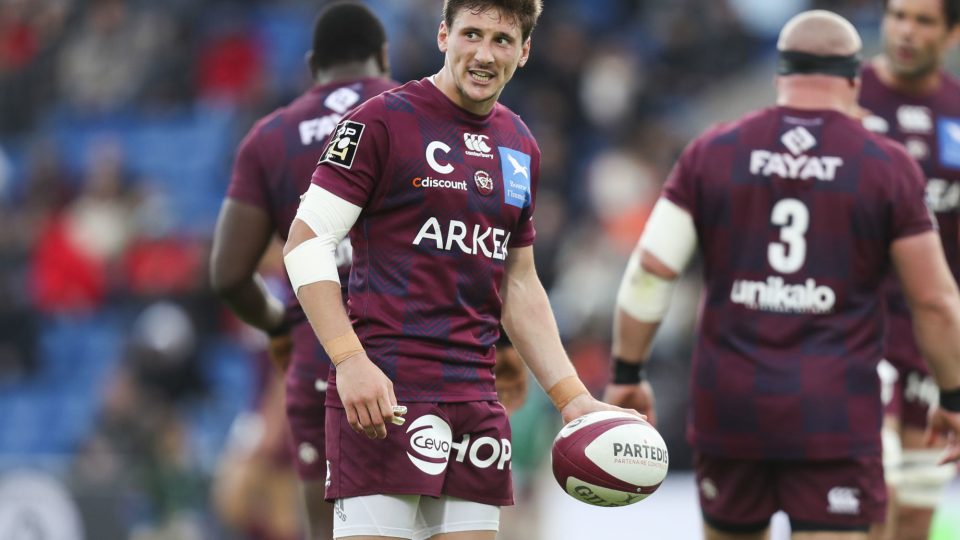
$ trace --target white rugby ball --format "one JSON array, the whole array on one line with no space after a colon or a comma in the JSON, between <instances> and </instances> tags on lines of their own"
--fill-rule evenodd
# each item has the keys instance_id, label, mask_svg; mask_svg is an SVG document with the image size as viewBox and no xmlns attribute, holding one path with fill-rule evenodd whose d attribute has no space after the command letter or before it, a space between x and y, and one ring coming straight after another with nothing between
<instances>
[{"instance_id":1,"label":"white rugby ball","mask_svg":"<svg viewBox=\"0 0 960 540\"><path fill-rule=\"evenodd\" d=\"M669 456L665 442L657 430L647 422L632 414L612 411L588 413L572 421L563 427L555 439L552 452L552 469L559 484L570 496L594 506L615 507L633 504L646 498L658 488L668 472Z\"/></svg>"}]
</instances>

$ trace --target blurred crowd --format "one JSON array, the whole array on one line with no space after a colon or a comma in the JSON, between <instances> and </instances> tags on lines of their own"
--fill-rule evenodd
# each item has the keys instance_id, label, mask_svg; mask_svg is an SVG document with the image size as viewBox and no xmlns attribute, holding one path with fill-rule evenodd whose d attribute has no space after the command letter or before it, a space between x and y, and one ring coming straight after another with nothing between
<instances>
[{"instance_id":1,"label":"blurred crowd","mask_svg":"<svg viewBox=\"0 0 960 540\"><path fill-rule=\"evenodd\" d=\"M255 119L292 99L310 85L303 55L309 47L312 18L323 2L300 0L0 0L0 476L8 465L35 464L37 454L54 457L43 464L87 495L83 512L114 528L87 537L122 538L133 529L142 538L212 538L208 487L231 415L256 403L255 384L230 385L252 372L263 341L224 312L208 289L206 264L213 223L226 187L235 146ZM693 134L730 111L703 112L703 104L732 87L753 106L769 103L769 70L758 86L751 71L769 63L777 31L787 17L809 7L827 7L850 17L867 36L879 25L879 0L672 0L549 0L534 36L531 60L508 87L501 100L525 118L540 143L543 158L536 214L538 268L548 289L568 348L584 380L598 393L606 381L612 307L623 267L672 162ZM682 435L689 338L697 291L697 279L687 279L656 349L650 377L676 386L676 392L659 391L661 427L678 467L689 459ZM429 75L442 58L435 45L441 0L367 1L386 23L394 78L404 81ZM59 354L75 373L103 356L103 371L63 407L85 403L91 414L77 418L84 425L52 443L41 434L27 443L16 427L40 420L34 404L60 396L74 375L51 377ZM546 429L518 430L514 466L536 468L552 435L549 422ZM542 425L550 406L535 394L515 421ZM78 343L97 331L106 345L93 349ZM16 411L29 411L31 420L14 421ZM105 519L120 509L125 520Z\"/></svg>"}]
</instances>

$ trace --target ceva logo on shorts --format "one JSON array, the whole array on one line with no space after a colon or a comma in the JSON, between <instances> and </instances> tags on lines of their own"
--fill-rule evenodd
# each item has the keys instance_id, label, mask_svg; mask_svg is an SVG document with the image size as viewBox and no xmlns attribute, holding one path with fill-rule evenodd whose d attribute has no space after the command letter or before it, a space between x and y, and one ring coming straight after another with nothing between
<instances>
[{"instance_id":1,"label":"ceva logo on shorts","mask_svg":"<svg viewBox=\"0 0 960 540\"><path fill-rule=\"evenodd\" d=\"M432 415L425 415L418 418L408 427L407 432L409 436L409 449L406 455L416 467L427 474L435 476L441 474L447 467L451 450L452 435L450 425L438 416Z\"/></svg>"}]
</instances>

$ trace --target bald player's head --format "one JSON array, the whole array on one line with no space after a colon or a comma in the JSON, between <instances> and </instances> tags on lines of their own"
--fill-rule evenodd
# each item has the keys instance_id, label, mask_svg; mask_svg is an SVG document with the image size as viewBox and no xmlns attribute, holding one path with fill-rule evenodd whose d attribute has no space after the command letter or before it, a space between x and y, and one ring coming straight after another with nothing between
<instances>
[{"instance_id":1,"label":"bald player's head","mask_svg":"<svg viewBox=\"0 0 960 540\"><path fill-rule=\"evenodd\" d=\"M849 56L859 53L862 47L862 43L859 35L851 23L844 18L832 12L824 10L811 10L796 15L786 23L780 34L777 46L779 51L792 51L825 56Z\"/></svg>"},{"instance_id":2,"label":"bald player's head","mask_svg":"<svg viewBox=\"0 0 960 540\"><path fill-rule=\"evenodd\" d=\"M791 75L829 75L852 79L857 76L859 69L859 56L862 46L861 38L851 23L837 14L823 10L813 10L801 13L795 16L786 23L780 34L777 46L780 56L779 74L784 76Z\"/></svg>"}]
</instances>

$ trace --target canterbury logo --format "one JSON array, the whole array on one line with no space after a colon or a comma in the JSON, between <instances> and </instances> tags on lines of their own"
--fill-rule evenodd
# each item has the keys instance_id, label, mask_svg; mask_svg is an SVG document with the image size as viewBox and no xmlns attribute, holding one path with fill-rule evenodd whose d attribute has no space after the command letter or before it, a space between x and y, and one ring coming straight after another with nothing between
<instances>
[{"instance_id":1,"label":"canterbury logo","mask_svg":"<svg viewBox=\"0 0 960 540\"><path fill-rule=\"evenodd\" d=\"M468 151L466 153L469 155L479 155L486 158L491 153L492 149L486 142L489 136L469 133L464 133L464 143Z\"/></svg>"}]
</instances>

